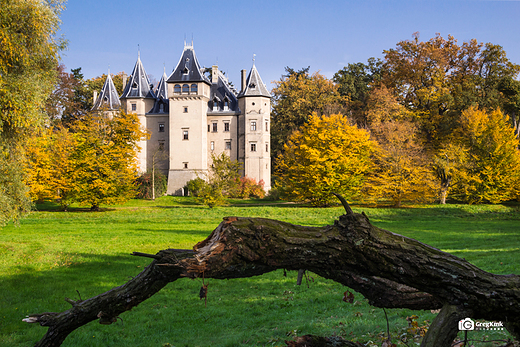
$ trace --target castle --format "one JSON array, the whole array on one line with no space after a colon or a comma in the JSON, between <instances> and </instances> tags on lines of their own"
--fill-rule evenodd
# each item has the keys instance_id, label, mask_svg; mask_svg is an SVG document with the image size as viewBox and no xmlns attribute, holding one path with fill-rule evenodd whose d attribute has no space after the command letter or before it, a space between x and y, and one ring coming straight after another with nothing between
<instances>
[{"instance_id":1,"label":"castle","mask_svg":"<svg viewBox=\"0 0 520 347\"><path fill-rule=\"evenodd\" d=\"M150 131L150 139L140 141L139 168L141 172L151 171L152 166L168 175L167 194L185 195L184 187L189 180L203 176L211 165L211 154L220 155L223 151L232 159L243 163L242 175L264 183L264 190L269 191L271 184L270 131L270 94L263 82L254 64L248 74L246 70L241 70L241 89L238 93L217 66L212 65L209 78L206 74L207 70L199 65L193 46L185 44L180 59L172 73L168 77L165 72L154 90L139 55L132 73L124 83L124 91L119 97L109 74L99 95L94 104L94 109L105 107L109 109L121 108L127 112L137 114L142 126Z\"/></svg>"}]
</instances>

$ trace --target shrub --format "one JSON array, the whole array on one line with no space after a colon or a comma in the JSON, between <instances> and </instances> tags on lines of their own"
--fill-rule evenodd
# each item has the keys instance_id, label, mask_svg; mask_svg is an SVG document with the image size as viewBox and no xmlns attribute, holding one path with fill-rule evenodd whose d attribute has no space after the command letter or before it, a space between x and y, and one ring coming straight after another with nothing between
<instances>
[{"instance_id":1,"label":"shrub","mask_svg":"<svg viewBox=\"0 0 520 347\"><path fill-rule=\"evenodd\" d=\"M137 178L136 182L137 188L137 197L143 199L153 199L152 182L152 175L149 171ZM167 190L167 179L165 175L155 170L155 197L161 196L165 194Z\"/></svg>"},{"instance_id":2,"label":"shrub","mask_svg":"<svg viewBox=\"0 0 520 347\"><path fill-rule=\"evenodd\" d=\"M186 187L189 193L189 195L194 195L192 196L198 197L199 195L202 191L206 184L206 183L203 179L198 177L198 178L188 181L185 187Z\"/></svg>"}]
</instances>

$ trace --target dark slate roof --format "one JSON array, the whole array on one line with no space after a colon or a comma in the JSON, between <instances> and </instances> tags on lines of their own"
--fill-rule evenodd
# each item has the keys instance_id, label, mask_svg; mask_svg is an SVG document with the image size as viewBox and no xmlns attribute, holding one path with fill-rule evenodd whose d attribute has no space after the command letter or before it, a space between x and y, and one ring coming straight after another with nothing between
<instances>
[{"instance_id":1,"label":"dark slate roof","mask_svg":"<svg viewBox=\"0 0 520 347\"><path fill-rule=\"evenodd\" d=\"M189 82L205 82L211 85L211 83L205 75L204 77L204 69L200 67L197 59L192 44L191 46L185 45L183 52L179 61L176 67L166 82L172 83Z\"/></svg>"},{"instance_id":2,"label":"dark slate roof","mask_svg":"<svg viewBox=\"0 0 520 347\"><path fill-rule=\"evenodd\" d=\"M212 83L210 90L210 99L208 102L208 113L231 112L239 112L238 102L236 92L234 88L230 86L226 77L219 71L218 74L218 78L216 83ZM229 103L227 111L224 111L224 102L226 99ZM214 111L213 104L215 101L218 102L218 111Z\"/></svg>"},{"instance_id":3,"label":"dark slate roof","mask_svg":"<svg viewBox=\"0 0 520 347\"><path fill-rule=\"evenodd\" d=\"M245 90L240 93L239 97L248 96L258 96L271 97L271 96L267 88L263 82L257 70L254 64L246 80L246 85Z\"/></svg>"},{"instance_id":4,"label":"dark slate roof","mask_svg":"<svg viewBox=\"0 0 520 347\"><path fill-rule=\"evenodd\" d=\"M121 105L117 92L109 72L107 77L100 93L92 109L96 110L103 107L107 107L109 110L113 110L118 109Z\"/></svg>"},{"instance_id":5,"label":"dark slate roof","mask_svg":"<svg viewBox=\"0 0 520 347\"><path fill-rule=\"evenodd\" d=\"M122 99L129 98L156 98L154 93L153 88L143 66L138 54L138 58L133 70L132 74L125 88L121 97Z\"/></svg>"},{"instance_id":6,"label":"dark slate roof","mask_svg":"<svg viewBox=\"0 0 520 347\"><path fill-rule=\"evenodd\" d=\"M167 92L167 85L166 81L167 77L166 73L164 73L158 85L155 93L157 98L152 109L148 113L169 113L169 102ZM162 104L162 110L160 109Z\"/></svg>"}]
</instances>

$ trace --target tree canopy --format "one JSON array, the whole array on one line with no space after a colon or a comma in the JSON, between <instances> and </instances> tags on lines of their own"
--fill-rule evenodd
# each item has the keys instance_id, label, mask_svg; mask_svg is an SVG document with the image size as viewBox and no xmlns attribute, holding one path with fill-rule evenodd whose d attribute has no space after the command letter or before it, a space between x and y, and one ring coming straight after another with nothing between
<instances>
[{"instance_id":1,"label":"tree canopy","mask_svg":"<svg viewBox=\"0 0 520 347\"><path fill-rule=\"evenodd\" d=\"M314 206L326 206L336 201L333 192L343 195L348 198L356 195L361 188L370 166L370 155L376 146L370 139L368 132L350 124L349 120L341 114L336 114L319 116L315 112L299 130L292 133L284 147L284 152L278 159L278 167L277 174L287 194L298 200L309 200Z\"/></svg>"},{"instance_id":2,"label":"tree canopy","mask_svg":"<svg viewBox=\"0 0 520 347\"><path fill-rule=\"evenodd\" d=\"M30 201L24 181L24 145L27 133L40 126L45 122L44 108L46 100L54 86L60 50L64 47L65 43L56 37L60 22L59 15L63 8L61 0L40 1L36 0L0 0L0 40L2 48L0 52L0 211L0 225L10 220L16 220L30 210Z\"/></svg>"}]
</instances>

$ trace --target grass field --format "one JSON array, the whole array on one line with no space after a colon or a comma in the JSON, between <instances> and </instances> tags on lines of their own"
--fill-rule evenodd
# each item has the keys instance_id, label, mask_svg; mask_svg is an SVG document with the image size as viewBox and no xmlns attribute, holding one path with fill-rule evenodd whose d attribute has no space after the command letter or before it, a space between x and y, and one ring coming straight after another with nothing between
<instances>
[{"instance_id":1,"label":"grass field","mask_svg":"<svg viewBox=\"0 0 520 347\"><path fill-rule=\"evenodd\" d=\"M70 307L63 298L88 298L122 284L142 270L150 261L144 258L129 256L134 251L153 253L165 248L189 248L206 237L225 216L267 217L304 225L319 226L332 223L343 212L342 208L314 208L284 204L264 206L258 201L234 201L234 206L209 209L197 205L189 198L164 197L154 201L133 200L125 205L105 208L101 213L73 207L70 212L59 212L53 204L42 205L18 226L9 225L0 230L0 346L31 346L44 335L46 328L21 322L27 314L64 311ZM231 280L209 280L208 307L198 299L199 282L187 279L173 282L156 295L122 316L122 321L107 327L93 322L77 330L68 337L63 346L282 346L295 335L314 334L326 336L340 335L348 339L381 346L381 333L386 332L386 323L382 309L370 307L362 296L356 293L354 305L341 301L345 287L312 274L307 284L296 286L296 273L277 271L259 277ZM464 258L487 271L500 274L520 273L520 210L518 206L491 205L483 206L450 205L442 206L432 205L400 209L376 209L353 206L356 212L364 211L375 225L416 239ZM408 335L407 345L414 346L406 318L415 314L420 327L435 317L430 311L387 310L392 336ZM507 339L507 332L485 333L470 332L471 339ZM474 342L474 346L494 346L491 342Z\"/></svg>"}]
</instances>

